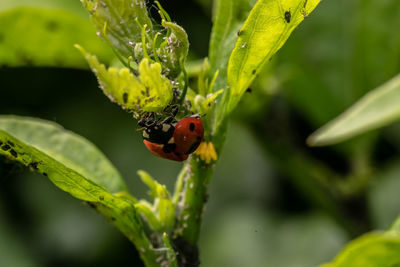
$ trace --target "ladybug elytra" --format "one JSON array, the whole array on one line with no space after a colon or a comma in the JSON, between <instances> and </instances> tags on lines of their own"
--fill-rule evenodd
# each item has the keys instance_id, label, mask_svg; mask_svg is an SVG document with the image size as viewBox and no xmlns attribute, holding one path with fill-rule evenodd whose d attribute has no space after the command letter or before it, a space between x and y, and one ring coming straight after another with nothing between
<instances>
[{"instance_id":1,"label":"ladybug elytra","mask_svg":"<svg viewBox=\"0 0 400 267\"><path fill-rule=\"evenodd\" d=\"M147 123L140 122L139 125L144 126L143 135L143 141L146 147L156 156L175 161L183 161L187 159L189 155L195 151L202 141L204 134L204 127L202 122L198 116L193 116L184 118L177 122L173 120L173 116L159 122L147 119Z\"/></svg>"}]
</instances>

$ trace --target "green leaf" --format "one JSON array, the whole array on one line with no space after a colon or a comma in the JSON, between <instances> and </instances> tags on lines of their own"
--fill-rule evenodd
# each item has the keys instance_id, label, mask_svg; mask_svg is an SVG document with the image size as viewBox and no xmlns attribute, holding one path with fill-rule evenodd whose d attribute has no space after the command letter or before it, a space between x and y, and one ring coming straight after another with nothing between
<instances>
[{"instance_id":1,"label":"green leaf","mask_svg":"<svg viewBox=\"0 0 400 267\"><path fill-rule=\"evenodd\" d=\"M100 64L96 57L88 53L81 47L77 45L76 48L80 50L85 57L90 66L97 77L101 88L111 101L116 102L124 108L135 113L148 112L160 111L171 102L173 95L172 85L169 80L161 74L161 66L158 62L150 64L146 58L141 61L138 69L139 73L138 77L132 74L128 68L123 68L119 70L113 67L107 68L102 64Z\"/></svg>"},{"instance_id":2,"label":"green leaf","mask_svg":"<svg viewBox=\"0 0 400 267\"><path fill-rule=\"evenodd\" d=\"M33 153L38 156L42 156L46 158L51 158L51 161L57 161L56 164L77 173L82 176L88 179L88 182L93 183L102 187L112 193L128 190L119 173L108 159L91 143L85 139L75 134L64 129L60 126L54 123L37 119L14 116L0 116L0 129L5 136L11 136ZM11 150L20 151L19 156L15 159L22 160L23 164L31 166L35 169L46 163L42 160L32 161L27 153L16 146L6 151L2 148L1 153L13 156ZM2 139L3 147L9 145L6 140Z\"/></svg>"},{"instance_id":3,"label":"green leaf","mask_svg":"<svg viewBox=\"0 0 400 267\"><path fill-rule=\"evenodd\" d=\"M144 218L147 222L150 228L156 231L161 231L162 227L159 218L157 218L157 214L155 208L152 204L145 200L140 200L139 202L134 205L136 209Z\"/></svg>"},{"instance_id":4,"label":"green leaf","mask_svg":"<svg viewBox=\"0 0 400 267\"><path fill-rule=\"evenodd\" d=\"M163 238L163 242L167 250L167 256L169 264L170 267L178 267L177 258L174 250L172 246L168 237L167 233L164 232L162 238Z\"/></svg>"},{"instance_id":5,"label":"green leaf","mask_svg":"<svg viewBox=\"0 0 400 267\"><path fill-rule=\"evenodd\" d=\"M230 0L219 0L214 2L215 7L214 9L215 17L211 35L209 53L209 58L212 76L216 71L220 71L215 85L215 91L227 87L226 75L229 57L234 47L238 37L237 34L251 9L255 1L247 0L238 0L234 1Z\"/></svg>"},{"instance_id":6,"label":"green leaf","mask_svg":"<svg viewBox=\"0 0 400 267\"><path fill-rule=\"evenodd\" d=\"M228 112L232 111L239 101L243 94L263 67L271 58L283 45L289 37L291 33L314 9L321 0L290 0L286 1L276 0L259 0L254 7L241 30L240 30L238 39L229 60L227 77L228 83L231 87L228 108Z\"/></svg>"},{"instance_id":7,"label":"green leaf","mask_svg":"<svg viewBox=\"0 0 400 267\"><path fill-rule=\"evenodd\" d=\"M188 54L189 48L189 43L187 34L184 29L180 26L174 23L163 20L162 25L167 29L171 30L171 34L167 37L168 39L168 51L169 52L165 53L171 62L169 65L170 71L170 75L175 78L179 74Z\"/></svg>"},{"instance_id":8,"label":"green leaf","mask_svg":"<svg viewBox=\"0 0 400 267\"><path fill-rule=\"evenodd\" d=\"M367 94L342 114L318 130L309 137L307 141L309 145L318 146L334 144L370 130L378 128L394 122L400 118L400 75L398 75Z\"/></svg>"},{"instance_id":9,"label":"green leaf","mask_svg":"<svg viewBox=\"0 0 400 267\"><path fill-rule=\"evenodd\" d=\"M35 171L40 172L51 180L56 186L77 198L86 202L105 216L123 233L135 244L141 254L142 259L150 266L156 266L154 251L143 230L141 222L132 202L112 194L114 192L127 191L126 187L118 172L99 150L92 144L83 138L65 130L57 124L36 119L13 116L0 116L0 154L19 162Z\"/></svg>"},{"instance_id":10,"label":"green leaf","mask_svg":"<svg viewBox=\"0 0 400 267\"><path fill-rule=\"evenodd\" d=\"M150 227L155 230L160 232L169 230L173 227L175 220L175 205L172 200L170 194L165 185L160 184L155 180L146 172L139 170L138 173L142 181L148 186L150 190L149 194L155 202L152 206L148 201L144 200L139 201L139 203L135 204L136 209L145 217L148 222Z\"/></svg>"},{"instance_id":11,"label":"green leaf","mask_svg":"<svg viewBox=\"0 0 400 267\"><path fill-rule=\"evenodd\" d=\"M122 1L102 0L81 0L84 6L89 12L91 15L92 20L98 31L100 33L109 40L111 44L118 53L127 58L133 55L133 49L137 43L142 43L142 29L145 24L150 37L152 37L152 23L147 13L146 4L145 0L126 0ZM105 30L106 36L103 35Z\"/></svg>"},{"instance_id":12,"label":"green leaf","mask_svg":"<svg viewBox=\"0 0 400 267\"><path fill-rule=\"evenodd\" d=\"M57 66L77 68L87 68L87 65L80 55L72 46L76 43L80 43L98 55L102 61L109 62L114 57L112 51L106 47L96 35L95 30L88 19L70 12L61 10L54 10L21 7L0 13L0 65L14 67L31 65L40 66Z\"/></svg>"},{"instance_id":13,"label":"green leaf","mask_svg":"<svg viewBox=\"0 0 400 267\"><path fill-rule=\"evenodd\" d=\"M362 236L350 242L332 263L323 265L325 267L341 267L356 266L369 267L384 266L391 267L400 265L400 237L389 233L370 233Z\"/></svg>"}]
</instances>

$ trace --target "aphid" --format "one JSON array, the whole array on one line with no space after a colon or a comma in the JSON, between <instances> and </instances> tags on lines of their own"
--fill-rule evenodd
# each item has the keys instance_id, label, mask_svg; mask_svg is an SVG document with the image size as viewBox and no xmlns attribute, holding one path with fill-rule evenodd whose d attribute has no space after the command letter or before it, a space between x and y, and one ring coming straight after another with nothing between
<instances>
[{"instance_id":1,"label":"aphid","mask_svg":"<svg viewBox=\"0 0 400 267\"><path fill-rule=\"evenodd\" d=\"M290 11L286 11L284 15L285 19L287 23L290 23L291 19L291 12Z\"/></svg>"}]
</instances>

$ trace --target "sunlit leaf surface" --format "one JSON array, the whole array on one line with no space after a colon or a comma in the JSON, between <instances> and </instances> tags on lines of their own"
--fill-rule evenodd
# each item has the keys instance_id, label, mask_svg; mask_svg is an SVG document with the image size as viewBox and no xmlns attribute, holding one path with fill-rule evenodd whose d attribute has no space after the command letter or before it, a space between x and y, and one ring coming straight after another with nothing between
<instances>
[{"instance_id":1,"label":"sunlit leaf surface","mask_svg":"<svg viewBox=\"0 0 400 267\"><path fill-rule=\"evenodd\" d=\"M276 0L259 0L252 10L244 25L238 33L239 36L234 49L230 57L228 68L228 83L231 87L230 103L228 105L228 111L231 111L236 105L245 91L250 85L263 66L283 45L289 37L292 32L314 9L321 0L290 0L286 1Z\"/></svg>"},{"instance_id":2,"label":"sunlit leaf surface","mask_svg":"<svg viewBox=\"0 0 400 267\"><path fill-rule=\"evenodd\" d=\"M97 60L96 56L88 53L81 47L77 45L76 47L81 51L98 79L100 86L104 93L108 96L110 100L119 104L125 109L135 112L150 111L157 111L161 110L171 102L173 95L173 91L171 83L166 77L161 74L161 65L158 63L150 63L148 59L143 59L140 63L138 69L139 74L136 76L127 68L118 69L113 67L107 68Z\"/></svg>"}]
</instances>

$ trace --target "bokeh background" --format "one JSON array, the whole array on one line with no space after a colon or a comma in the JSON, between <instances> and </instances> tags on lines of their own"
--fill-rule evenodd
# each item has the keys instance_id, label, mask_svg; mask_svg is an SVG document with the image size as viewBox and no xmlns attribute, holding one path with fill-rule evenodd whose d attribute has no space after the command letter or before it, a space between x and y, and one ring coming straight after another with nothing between
<instances>
[{"instance_id":1,"label":"bokeh background","mask_svg":"<svg viewBox=\"0 0 400 267\"><path fill-rule=\"evenodd\" d=\"M400 123L395 124L329 148L308 148L305 143L306 137L319 127L342 112L364 94L400 72L400 7L395 0L322 1L316 9L296 30L245 95L232 119L225 147L210 186L210 196L204 216L200 245L202 266L250 266L297 267L314 266L331 260L350 239L372 229L386 229L400 213ZM45 178L0 157L0 266L32 267L37 266L143 266L134 247L100 215L79 201L55 187ZM121 172L133 194L139 198L146 198L146 187L139 181L136 170L143 169L172 190L176 176L182 165L154 157L143 146L136 122L131 116L109 101L98 88L95 77L90 71L83 69L26 66L10 67L0 59L0 114L14 114L41 118L54 121L90 140L102 150ZM207 56L211 21L211 0L186 1L160 1L174 20L187 30L191 44L191 59L196 60ZM88 18L79 1L2 1L0 11L8 10L18 5L70 10ZM2 23L0 13L0 49L7 49L1 44L8 37L1 34L9 25ZM24 39L26 32L18 32L18 36Z\"/></svg>"}]
</instances>

